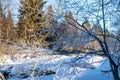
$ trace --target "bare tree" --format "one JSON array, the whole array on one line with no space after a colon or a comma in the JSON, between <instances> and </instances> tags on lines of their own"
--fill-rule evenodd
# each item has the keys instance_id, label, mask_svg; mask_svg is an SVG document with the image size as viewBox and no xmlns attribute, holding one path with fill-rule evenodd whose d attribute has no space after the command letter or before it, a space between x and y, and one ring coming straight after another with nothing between
<instances>
[{"instance_id":1,"label":"bare tree","mask_svg":"<svg viewBox=\"0 0 120 80\"><path fill-rule=\"evenodd\" d=\"M120 44L120 39L109 33L108 32L106 28L106 24L109 24L105 22L107 21L106 16L110 15L111 14L105 15L110 11L105 10L107 9L105 5L107 5L107 2L103 1L105 0L100 0L102 1L98 1L100 2L99 6L101 6L101 10L99 12L101 11L101 14L99 15L97 15L93 13L90 12L92 11L85 11L88 12L91 16L91 14L97 18L100 18L102 22L103 26L103 28L101 30L101 34L94 33L94 32L89 30L85 25L86 24L86 20L81 24L76 20L69 17L69 18L75 22L77 24L73 24L69 22L69 24L73 25L75 27L81 31L88 34L88 35L92 37L96 40L99 45L101 49L102 53L100 51L99 54L104 55L108 58L112 74L114 78L114 80L118 80L120 79L119 76L119 71L118 73L119 67L119 59L115 56L119 54L119 52L115 52L117 51L113 49L115 49L119 47L120 46L116 46L116 45L111 47L109 43L111 41L110 38L115 42L115 43ZM92 52L96 49L92 49L91 53ZM109 5L109 3L111 4L113 3L108 2ZM101 36L102 38L102 39L100 38ZM94 9L93 7L92 9Z\"/></svg>"}]
</instances>

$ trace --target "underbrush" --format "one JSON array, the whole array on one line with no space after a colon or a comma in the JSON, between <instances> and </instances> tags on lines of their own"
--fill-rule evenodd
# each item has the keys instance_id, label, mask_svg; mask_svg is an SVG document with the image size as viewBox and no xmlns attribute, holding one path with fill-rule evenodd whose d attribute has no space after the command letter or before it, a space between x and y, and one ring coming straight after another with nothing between
<instances>
[{"instance_id":1,"label":"underbrush","mask_svg":"<svg viewBox=\"0 0 120 80\"><path fill-rule=\"evenodd\" d=\"M5 63L7 59L11 59L17 52L14 46L14 45L1 44L0 47L0 58L3 63Z\"/></svg>"},{"instance_id":2,"label":"underbrush","mask_svg":"<svg viewBox=\"0 0 120 80\"><path fill-rule=\"evenodd\" d=\"M40 48L44 48L48 47L49 44L47 43L49 42L43 41L40 39L35 40L31 40L19 39L18 41L18 38L15 42L18 46L27 47L31 47L35 48L33 47Z\"/></svg>"}]
</instances>

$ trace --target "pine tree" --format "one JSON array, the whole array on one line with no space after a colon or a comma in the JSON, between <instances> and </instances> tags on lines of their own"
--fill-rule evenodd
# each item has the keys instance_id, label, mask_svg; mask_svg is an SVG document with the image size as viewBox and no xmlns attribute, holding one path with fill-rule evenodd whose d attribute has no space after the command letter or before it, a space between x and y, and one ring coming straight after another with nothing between
<instances>
[{"instance_id":1,"label":"pine tree","mask_svg":"<svg viewBox=\"0 0 120 80\"><path fill-rule=\"evenodd\" d=\"M14 25L11 12L10 8L8 8L8 14L6 18L7 25L6 28L6 39L11 39L13 36L13 29Z\"/></svg>"},{"instance_id":2,"label":"pine tree","mask_svg":"<svg viewBox=\"0 0 120 80\"><path fill-rule=\"evenodd\" d=\"M36 33L37 34L38 34L44 29L44 25L43 27L42 25L44 21L43 16L43 11L42 11L44 3L46 3L42 0L22 0L21 3L21 5L19 11L20 15L19 15L18 30L18 36L25 39L25 40L29 40L31 44L33 40L36 39L37 39Z\"/></svg>"},{"instance_id":3,"label":"pine tree","mask_svg":"<svg viewBox=\"0 0 120 80\"><path fill-rule=\"evenodd\" d=\"M74 23L72 19L74 19L73 15L71 11L70 10L66 16L66 21L64 22L69 23L65 26L67 26L67 30L70 31L71 30L75 30L75 29L74 25L73 27Z\"/></svg>"},{"instance_id":4,"label":"pine tree","mask_svg":"<svg viewBox=\"0 0 120 80\"><path fill-rule=\"evenodd\" d=\"M0 18L4 17L3 16L3 12L2 7L1 0L0 1Z\"/></svg>"},{"instance_id":5,"label":"pine tree","mask_svg":"<svg viewBox=\"0 0 120 80\"><path fill-rule=\"evenodd\" d=\"M0 3L0 40L2 37L2 22L3 18L2 20L3 15L1 2Z\"/></svg>"},{"instance_id":6,"label":"pine tree","mask_svg":"<svg viewBox=\"0 0 120 80\"><path fill-rule=\"evenodd\" d=\"M91 26L87 18L85 18L83 24L88 31L91 27Z\"/></svg>"},{"instance_id":7,"label":"pine tree","mask_svg":"<svg viewBox=\"0 0 120 80\"><path fill-rule=\"evenodd\" d=\"M44 16L45 22L44 23L44 27L45 25L47 32L48 30L48 34L46 36L45 40L49 42L52 40L51 31L53 30L50 30L54 27L52 26L50 26L54 23L54 19L55 13L52 6L50 6L52 5L48 6L47 10Z\"/></svg>"},{"instance_id":8,"label":"pine tree","mask_svg":"<svg viewBox=\"0 0 120 80\"><path fill-rule=\"evenodd\" d=\"M50 4L50 7L49 5L46 13L45 16L45 21L50 24L51 24L55 21L54 20L55 13L52 6Z\"/></svg>"},{"instance_id":9,"label":"pine tree","mask_svg":"<svg viewBox=\"0 0 120 80\"><path fill-rule=\"evenodd\" d=\"M7 23L6 22L6 18L4 13L3 15L2 3L1 2L3 1L0 0L0 38L3 39L5 38L5 31L6 29L5 28Z\"/></svg>"},{"instance_id":10,"label":"pine tree","mask_svg":"<svg viewBox=\"0 0 120 80\"><path fill-rule=\"evenodd\" d=\"M66 20L68 20L68 21L72 19L74 19L73 15L71 11L70 10L66 16Z\"/></svg>"},{"instance_id":11,"label":"pine tree","mask_svg":"<svg viewBox=\"0 0 120 80\"><path fill-rule=\"evenodd\" d=\"M54 19L55 13L51 5L49 6L48 6L47 10L44 16L43 17L44 21L42 25L44 28L42 32L43 32L46 33L44 32L49 33L49 31L51 27L50 28L51 24L55 23L54 22ZM47 33L46 36L48 36Z\"/></svg>"}]
</instances>

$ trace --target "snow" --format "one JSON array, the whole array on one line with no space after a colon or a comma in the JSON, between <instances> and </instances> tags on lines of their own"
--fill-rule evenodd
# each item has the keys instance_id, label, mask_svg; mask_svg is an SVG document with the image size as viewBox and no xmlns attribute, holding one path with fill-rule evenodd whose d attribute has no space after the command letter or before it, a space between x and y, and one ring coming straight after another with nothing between
<instances>
[{"instance_id":1,"label":"snow","mask_svg":"<svg viewBox=\"0 0 120 80\"><path fill-rule=\"evenodd\" d=\"M82 80L94 80L92 79L99 80L113 80L112 73L104 73L100 71L105 70L110 70L109 65L107 60L103 65L101 65L97 68L93 70L88 70L84 73L86 74L80 78ZM79 80L79 79L78 79L78 80Z\"/></svg>"},{"instance_id":2,"label":"snow","mask_svg":"<svg viewBox=\"0 0 120 80\"><path fill-rule=\"evenodd\" d=\"M10 72L8 79L9 80L94 80L113 80L112 74L110 72L108 73L101 72L103 71L110 70L109 65L107 58L96 55L89 55L85 57L78 60L76 60L77 56L79 56L79 57L84 55L86 54L80 54L62 55L57 55L59 54L52 55L53 51L51 50L46 49L32 48L28 48L24 49L20 48L16 48L18 49L17 54L13 55L15 56L10 57L6 55L4 58L5 59L3 63L2 61L4 60L0 60L0 69L1 71L5 71ZM43 71L44 70L50 70L54 72L55 72L55 74L47 75L40 75L41 71ZM27 78L24 78L25 77Z\"/></svg>"}]
</instances>

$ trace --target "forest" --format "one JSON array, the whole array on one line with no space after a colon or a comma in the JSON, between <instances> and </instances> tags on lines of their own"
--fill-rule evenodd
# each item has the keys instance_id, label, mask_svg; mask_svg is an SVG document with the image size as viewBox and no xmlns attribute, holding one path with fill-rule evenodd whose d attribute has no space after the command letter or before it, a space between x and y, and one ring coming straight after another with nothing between
<instances>
[{"instance_id":1,"label":"forest","mask_svg":"<svg viewBox=\"0 0 120 80\"><path fill-rule=\"evenodd\" d=\"M0 80L120 80L120 0L0 0Z\"/></svg>"}]
</instances>

